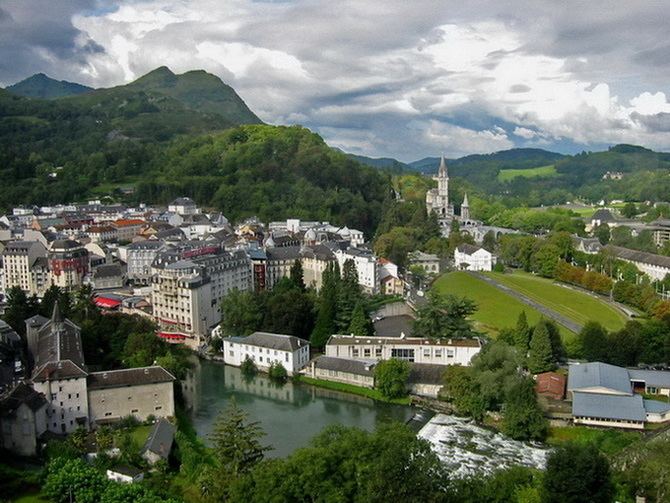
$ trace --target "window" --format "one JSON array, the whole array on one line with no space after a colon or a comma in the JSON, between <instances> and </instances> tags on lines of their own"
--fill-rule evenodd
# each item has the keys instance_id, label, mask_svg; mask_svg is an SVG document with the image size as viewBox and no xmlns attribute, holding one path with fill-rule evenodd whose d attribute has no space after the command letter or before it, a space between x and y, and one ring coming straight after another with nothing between
<instances>
[{"instance_id":1,"label":"window","mask_svg":"<svg viewBox=\"0 0 670 503\"><path fill-rule=\"evenodd\" d=\"M406 348L391 348L391 358L395 358L412 362L416 361L415 360L414 353L414 349Z\"/></svg>"},{"instance_id":2,"label":"window","mask_svg":"<svg viewBox=\"0 0 670 503\"><path fill-rule=\"evenodd\" d=\"M262 362L263 362L263 357L261 356L259 356L259 361Z\"/></svg>"},{"instance_id":3,"label":"window","mask_svg":"<svg viewBox=\"0 0 670 503\"><path fill-rule=\"evenodd\" d=\"M133 409L132 408L131 413L137 413L138 411L138 409Z\"/></svg>"},{"instance_id":4,"label":"window","mask_svg":"<svg viewBox=\"0 0 670 503\"><path fill-rule=\"evenodd\" d=\"M442 351L441 347L440 349L437 348L436 347L434 356L437 358L441 358L442 356Z\"/></svg>"},{"instance_id":5,"label":"window","mask_svg":"<svg viewBox=\"0 0 670 503\"><path fill-rule=\"evenodd\" d=\"M68 394L68 399L71 399L72 395L70 394Z\"/></svg>"},{"instance_id":6,"label":"window","mask_svg":"<svg viewBox=\"0 0 670 503\"><path fill-rule=\"evenodd\" d=\"M288 362L289 361L289 357L288 353L285 353L285 362Z\"/></svg>"},{"instance_id":7,"label":"window","mask_svg":"<svg viewBox=\"0 0 670 503\"><path fill-rule=\"evenodd\" d=\"M157 411L162 409L162 406L156 406L155 409Z\"/></svg>"},{"instance_id":8,"label":"window","mask_svg":"<svg viewBox=\"0 0 670 503\"><path fill-rule=\"evenodd\" d=\"M56 400L57 396L57 394L56 393L52 393L51 396L51 400Z\"/></svg>"},{"instance_id":9,"label":"window","mask_svg":"<svg viewBox=\"0 0 670 503\"><path fill-rule=\"evenodd\" d=\"M371 355L371 349L369 348L365 348L364 351L364 357L370 357Z\"/></svg>"},{"instance_id":10,"label":"window","mask_svg":"<svg viewBox=\"0 0 670 503\"><path fill-rule=\"evenodd\" d=\"M108 417L112 415L112 412L106 412L105 415L105 417Z\"/></svg>"},{"instance_id":11,"label":"window","mask_svg":"<svg viewBox=\"0 0 670 503\"><path fill-rule=\"evenodd\" d=\"M446 352L447 358L452 358L456 355L455 354L454 350L448 348Z\"/></svg>"},{"instance_id":12,"label":"window","mask_svg":"<svg viewBox=\"0 0 670 503\"><path fill-rule=\"evenodd\" d=\"M359 357L359 349L357 348L353 348L352 353L353 357Z\"/></svg>"},{"instance_id":13,"label":"window","mask_svg":"<svg viewBox=\"0 0 670 503\"><path fill-rule=\"evenodd\" d=\"M383 348L379 347L375 349L375 357L377 358L381 358L382 356L382 349Z\"/></svg>"},{"instance_id":14,"label":"window","mask_svg":"<svg viewBox=\"0 0 670 503\"><path fill-rule=\"evenodd\" d=\"M423 351L423 356L427 358L430 358L431 354L431 349L429 348L424 348Z\"/></svg>"},{"instance_id":15,"label":"window","mask_svg":"<svg viewBox=\"0 0 670 503\"><path fill-rule=\"evenodd\" d=\"M232 351L229 351L229 355L231 358L234 357L234 351L230 350Z\"/></svg>"}]
</instances>

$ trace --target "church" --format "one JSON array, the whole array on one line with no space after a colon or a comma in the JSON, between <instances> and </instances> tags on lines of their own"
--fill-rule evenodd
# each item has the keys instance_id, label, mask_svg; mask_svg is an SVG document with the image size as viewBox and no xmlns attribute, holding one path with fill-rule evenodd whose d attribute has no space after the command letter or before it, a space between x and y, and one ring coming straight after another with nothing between
<instances>
[{"instance_id":1,"label":"church","mask_svg":"<svg viewBox=\"0 0 670 503\"><path fill-rule=\"evenodd\" d=\"M480 223L470 219L469 204L466 193L460 208L460 214L456 215L454 211L454 205L450 203L448 191L449 187L449 177L444 155L440 160L437 176L432 178L438 182L438 187L428 190L426 194L426 204L427 212L437 214L443 236L447 237L450 230L452 221L457 220L463 226L473 226Z\"/></svg>"}]
</instances>

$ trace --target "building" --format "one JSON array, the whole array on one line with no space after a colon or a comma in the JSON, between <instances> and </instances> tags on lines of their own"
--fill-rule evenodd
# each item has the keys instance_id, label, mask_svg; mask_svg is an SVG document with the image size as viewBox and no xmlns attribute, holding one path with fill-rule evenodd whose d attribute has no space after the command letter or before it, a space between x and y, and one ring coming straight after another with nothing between
<instances>
[{"instance_id":1,"label":"building","mask_svg":"<svg viewBox=\"0 0 670 503\"><path fill-rule=\"evenodd\" d=\"M345 250L336 249L334 254L339 266L341 272L344 270L344 265L347 260L352 260L355 264L358 277L358 282L366 293L371 294L375 294L379 292L380 283L379 276L379 266L376 258L371 250L349 247Z\"/></svg>"},{"instance_id":2,"label":"building","mask_svg":"<svg viewBox=\"0 0 670 503\"><path fill-rule=\"evenodd\" d=\"M164 419L158 419L154 424L144 445L141 451L141 455L151 466L160 461L167 461L173 445L176 428L172 423Z\"/></svg>"},{"instance_id":3,"label":"building","mask_svg":"<svg viewBox=\"0 0 670 503\"><path fill-rule=\"evenodd\" d=\"M168 206L168 212L173 213L180 215L193 215L199 213L196 203L190 198L186 197L180 197L171 202Z\"/></svg>"},{"instance_id":4,"label":"building","mask_svg":"<svg viewBox=\"0 0 670 503\"><path fill-rule=\"evenodd\" d=\"M647 227L652 233L655 244L659 247L663 246L666 242L670 241L670 219L657 219L649 224Z\"/></svg>"},{"instance_id":5,"label":"building","mask_svg":"<svg viewBox=\"0 0 670 503\"><path fill-rule=\"evenodd\" d=\"M410 267L419 267L424 270L425 273L431 275L438 275L441 269L439 256L438 255L425 253L417 250L412 252L408 255L408 259Z\"/></svg>"},{"instance_id":6,"label":"building","mask_svg":"<svg viewBox=\"0 0 670 503\"><path fill-rule=\"evenodd\" d=\"M13 388L0 396L0 436L2 448L20 456L35 456L38 451L38 439L46 432L47 418L46 414L47 406L47 401L42 393L37 392L25 383L20 383Z\"/></svg>"},{"instance_id":7,"label":"building","mask_svg":"<svg viewBox=\"0 0 670 503\"><path fill-rule=\"evenodd\" d=\"M3 289L6 293L11 287L18 287L29 295L42 296L48 287L49 280L48 271L47 251L44 245L37 241L13 241L8 243L2 254L4 268L3 283Z\"/></svg>"},{"instance_id":8,"label":"building","mask_svg":"<svg viewBox=\"0 0 670 503\"><path fill-rule=\"evenodd\" d=\"M574 249L577 251L588 254L595 254L599 253L602 249L602 245L597 238L585 238L575 235L571 236Z\"/></svg>"},{"instance_id":9,"label":"building","mask_svg":"<svg viewBox=\"0 0 670 503\"><path fill-rule=\"evenodd\" d=\"M563 400L565 396L565 391L567 379L565 375L554 372L545 372L535 376L536 384L535 388L537 394L554 400Z\"/></svg>"},{"instance_id":10,"label":"building","mask_svg":"<svg viewBox=\"0 0 670 503\"><path fill-rule=\"evenodd\" d=\"M165 243L160 240L146 240L133 243L127 246L126 251L127 276L130 281L141 284L149 284L152 273L152 264L158 255L160 251L164 249Z\"/></svg>"},{"instance_id":11,"label":"building","mask_svg":"<svg viewBox=\"0 0 670 503\"><path fill-rule=\"evenodd\" d=\"M412 363L410 367L410 372L408 378L408 390L410 394L433 398L437 398L440 391L444 384L444 373L445 369L443 365L439 364L421 363Z\"/></svg>"},{"instance_id":12,"label":"building","mask_svg":"<svg viewBox=\"0 0 670 503\"><path fill-rule=\"evenodd\" d=\"M450 221L454 216L454 210L453 206L449 201L448 186L449 188L449 179L448 172L444 156L440 159L437 176L433 178L438 184L438 188L429 189L426 194L426 206L428 213L436 213L441 221Z\"/></svg>"},{"instance_id":13,"label":"building","mask_svg":"<svg viewBox=\"0 0 670 503\"><path fill-rule=\"evenodd\" d=\"M95 290L116 289L122 288L125 283L125 277L122 266L118 264L111 264L107 265L101 265L95 269L92 278L92 285Z\"/></svg>"},{"instance_id":14,"label":"building","mask_svg":"<svg viewBox=\"0 0 670 503\"><path fill-rule=\"evenodd\" d=\"M145 477L142 471L132 466L124 465L119 465L106 471L106 475L107 479L116 482L130 484L140 482Z\"/></svg>"},{"instance_id":15,"label":"building","mask_svg":"<svg viewBox=\"0 0 670 503\"><path fill-rule=\"evenodd\" d=\"M670 372L635 370L597 362L570 365L567 388L568 392L568 399L572 401L572 409L573 421L578 424L636 429L644 429L645 422L662 422L670 420L670 403L644 399L639 392L653 391L657 394L667 395L670 391Z\"/></svg>"},{"instance_id":16,"label":"building","mask_svg":"<svg viewBox=\"0 0 670 503\"><path fill-rule=\"evenodd\" d=\"M670 257L644 252L611 245L604 248L609 251L619 259L633 264L643 273L647 275L653 281L662 281L668 273L670 275Z\"/></svg>"},{"instance_id":17,"label":"building","mask_svg":"<svg viewBox=\"0 0 670 503\"><path fill-rule=\"evenodd\" d=\"M186 251L168 252L159 253L152 266L152 291L151 295L155 318L160 330L159 336L171 342L182 342L194 348L198 347L203 339L221 320L221 301L231 290L247 291L253 288L251 261L243 251L228 252L216 246Z\"/></svg>"},{"instance_id":18,"label":"building","mask_svg":"<svg viewBox=\"0 0 670 503\"><path fill-rule=\"evenodd\" d=\"M370 388L374 388L374 361L363 361L327 356L319 356L311 361L306 373L309 377Z\"/></svg>"},{"instance_id":19,"label":"building","mask_svg":"<svg viewBox=\"0 0 670 503\"><path fill-rule=\"evenodd\" d=\"M158 366L126 369L89 373L87 382L89 411L88 409L89 422L93 426L117 421L131 415L141 421L146 421L150 416L163 417L174 417L174 376L162 367Z\"/></svg>"},{"instance_id":20,"label":"building","mask_svg":"<svg viewBox=\"0 0 670 503\"><path fill-rule=\"evenodd\" d=\"M223 355L225 364L240 366L249 357L260 370L267 371L273 363L281 363L290 375L295 374L309 362L310 357L308 341L294 336L262 332L256 332L246 337L229 337L223 339Z\"/></svg>"},{"instance_id":21,"label":"building","mask_svg":"<svg viewBox=\"0 0 670 503\"><path fill-rule=\"evenodd\" d=\"M117 229L110 225L95 225L87 228L86 233L88 235L92 242L99 243L110 242L118 240L118 236Z\"/></svg>"},{"instance_id":22,"label":"building","mask_svg":"<svg viewBox=\"0 0 670 503\"><path fill-rule=\"evenodd\" d=\"M119 242L130 242L137 235L141 232L146 223L143 219L118 219L111 223L111 225L116 231L116 237Z\"/></svg>"},{"instance_id":23,"label":"building","mask_svg":"<svg viewBox=\"0 0 670 503\"><path fill-rule=\"evenodd\" d=\"M48 252L48 261L50 284L65 290L72 290L83 286L84 279L89 272L89 252L84 246L77 242L69 239L53 241Z\"/></svg>"},{"instance_id":24,"label":"building","mask_svg":"<svg viewBox=\"0 0 670 503\"><path fill-rule=\"evenodd\" d=\"M403 282L399 275L397 265L386 259L382 258L378 260L380 283L380 293L387 295L402 295L404 290Z\"/></svg>"},{"instance_id":25,"label":"building","mask_svg":"<svg viewBox=\"0 0 670 503\"><path fill-rule=\"evenodd\" d=\"M357 360L374 361L385 360L395 358L411 362L444 365L459 364L465 366L469 365L473 356L479 352L483 344L478 338L468 339L445 339L433 340L421 338L405 337L390 338L370 337L359 337L351 335L332 335L326 345L325 352L326 356Z\"/></svg>"},{"instance_id":26,"label":"building","mask_svg":"<svg viewBox=\"0 0 670 503\"><path fill-rule=\"evenodd\" d=\"M496 257L484 248L464 243L459 245L458 245L454 251L454 262L456 267L462 270L475 271L492 271L493 267L496 263Z\"/></svg>"}]
</instances>

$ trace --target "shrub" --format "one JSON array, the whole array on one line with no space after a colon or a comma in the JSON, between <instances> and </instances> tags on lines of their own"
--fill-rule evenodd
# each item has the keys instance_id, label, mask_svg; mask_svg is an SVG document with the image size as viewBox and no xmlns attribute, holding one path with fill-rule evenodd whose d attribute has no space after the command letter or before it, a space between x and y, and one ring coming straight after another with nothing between
<instances>
[{"instance_id":1,"label":"shrub","mask_svg":"<svg viewBox=\"0 0 670 503\"><path fill-rule=\"evenodd\" d=\"M257 372L257 368L253 360L247 356L240 366L241 371L244 376L249 377L254 376Z\"/></svg>"},{"instance_id":2,"label":"shrub","mask_svg":"<svg viewBox=\"0 0 670 503\"><path fill-rule=\"evenodd\" d=\"M268 373L271 380L277 383L285 383L288 377L287 371L283 365L279 362L276 361L271 364Z\"/></svg>"},{"instance_id":3,"label":"shrub","mask_svg":"<svg viewBox=\"0 0 670 503\"><path fill-rule=\"evenodd\" d=\"M375 367L374 373L375 381L375 387L381 392L384 397L389 399L402 397L407 395L407 382L410 371L410 366L408 362L396 359L388 359L390 360L380 361Z\"/></svg>"}]
</instances>

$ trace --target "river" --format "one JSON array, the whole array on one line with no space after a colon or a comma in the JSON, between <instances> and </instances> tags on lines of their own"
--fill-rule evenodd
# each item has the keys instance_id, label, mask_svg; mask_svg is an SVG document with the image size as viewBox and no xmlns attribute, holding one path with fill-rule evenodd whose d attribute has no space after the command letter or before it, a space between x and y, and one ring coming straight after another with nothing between
<instances>
[{"instance_id":1,"label":"river","mask_svg":"<svg viewBox=\"0 0 670 503\"><path fill-rule=\"evenodd\" d=\"M257 375L250 382L244 379L239 369L216 362L201 360L196 363L190 377L184 381L184 393L187 404L191 407L192 420L197 433L206 439L219 412L225 409L233 396L240 407L247 412L251 421L258 421L267 435L262 442L273 447L268 457L282 457L290 454L296 449L304 446L325 427L332 424L352 426L371 431L380 423L394 421L408 422L414 415L415 410L411 407L382 403L363 397L329 390L302 383L289 382L279 387L275 385L264 375Z\"/></svg>"}]
</instances>

